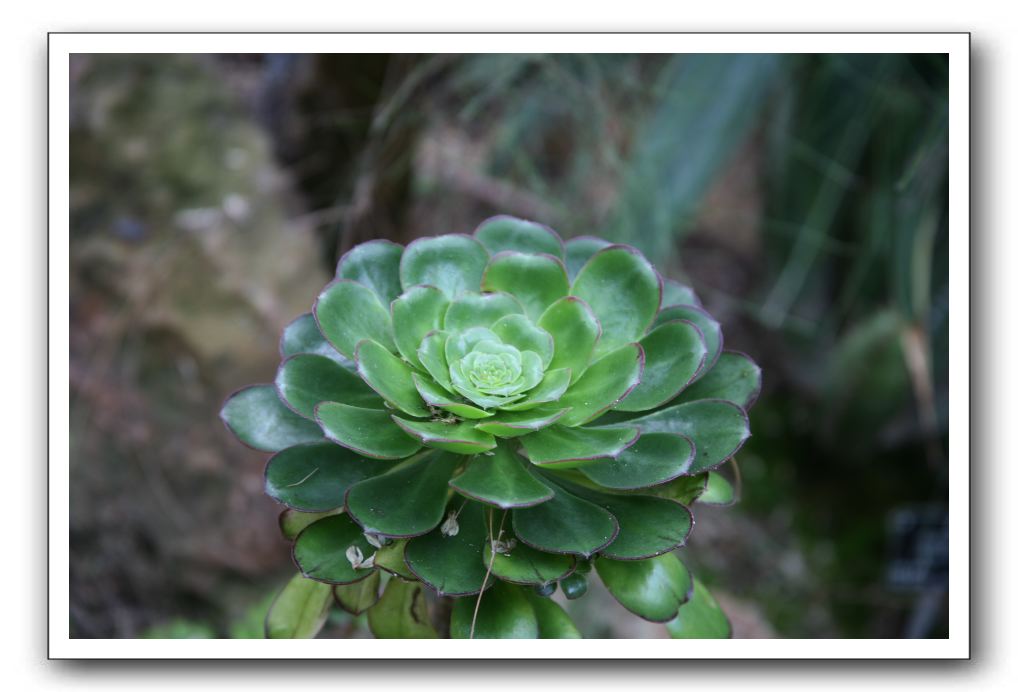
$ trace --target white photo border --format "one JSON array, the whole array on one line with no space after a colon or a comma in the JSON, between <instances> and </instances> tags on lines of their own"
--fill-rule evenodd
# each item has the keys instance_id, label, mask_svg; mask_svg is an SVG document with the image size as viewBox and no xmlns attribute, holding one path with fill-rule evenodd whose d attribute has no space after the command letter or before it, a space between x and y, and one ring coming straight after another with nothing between
<instances>
[{"instance_id":1,"label":"white photo border","mask_svg":"<svg viewBox=\"0 0 1018 692\"><path fill-rule=\"evenodd\" d=\"M49 345L48 654L51 659L485 659L508 658L537 659L966 659L970 657L970 133L970 36L966 33L536 33L512 32L434 33L50 33L48 63ZM949 489L949 638L932 640L877 639L813 640L682 640L563 640L459 641L453 648L444 640L347 640L341 649L329 640L229 640L71 639L69 629L69 332L69 56L77 53L329 53L389 53L944 53L949 55L949 392Z\"/></svg>"}]
</instances>

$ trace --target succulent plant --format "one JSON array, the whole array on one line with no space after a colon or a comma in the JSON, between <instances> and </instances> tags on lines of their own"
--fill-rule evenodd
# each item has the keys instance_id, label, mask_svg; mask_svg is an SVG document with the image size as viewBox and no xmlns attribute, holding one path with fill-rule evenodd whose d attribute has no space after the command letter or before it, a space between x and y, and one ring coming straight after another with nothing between
<instances>
[{"instance_id":1,"label":"succulent plant","mask_svg":"<svg viewBox=\"0 0 1018 692\"><path fill-rule=\"evenodd\" d=\"M746 355L722 350L722 331L688 287L662 277L638 250L589 236L563 241L545 225L500 216L482 223L471 236L454 234L418 239L404 247L381 239L356 246L339 261L336 278L319 295L312 310L285 328L279 349L283 358L274 383L242 388L225 402L221 418L242 443L272 453L265 471L265 492L287 507L280 519L300 572L284 590L269 616L269 636L314 636L333 597L350 612L367 612L371 630L379 637L436 637L423 587L453 600L448 628L452 637L577 637L577 628L551 595L559 585L566 598L581 598L593 571L622 605L640 617L667 624L675 637L728 636L727 621L709 594L672 551L684 544L693 524L690 504L731 502L734 490L717 468L733 457L750 434L746 411L760 390L760 370Z\"/></svg>"}]
</instances>

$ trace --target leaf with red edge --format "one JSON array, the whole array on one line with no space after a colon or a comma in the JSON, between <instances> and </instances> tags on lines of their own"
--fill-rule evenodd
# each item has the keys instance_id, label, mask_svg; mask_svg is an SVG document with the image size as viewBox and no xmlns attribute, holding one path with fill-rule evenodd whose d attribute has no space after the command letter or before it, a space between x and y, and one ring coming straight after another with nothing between
<instances>
[{"instance_id":1,"label":"leaf with red edge","mask_svg":"<svg viewBox=\"0 0 1018 692\"><path fill-rule=\"evenodd\" d=\"M501 444L489 455L477 455L470 460L464 472L450 481L450 486L467 497L504 509L508 508L532 506L550 500L555 493L533 473L529 464L505 444Z\"/></svg>"},{"instance_id":2,"label":"leaf with red edge","mask_svg":"<svg viewBox=\"0 0 1018 692\"><path fill-rule=\"evenodd\" d=\"M601 358L588 368L582 377L578 380L558 399L557 407L572 409L558 422L561 426L578 426L593 420L614 407L628 395L640 382L644 367L644 351L638 343L631 343L614 350Z\"/></svg>"},{"instance_id":3,"label":"leaf with red edge","mask_svg":"<svg viewBox=\"0 0 1018 692\"><path fill-rule=\"evenodd\" d=\"M257 450L274 452L296 444L320 440L322 432L314 422L301 417L285 406L279 398L276 388L272 385L264 384L246 387L230 395L224 403L219 417L230 431L243 443Z\"/></svg>"},{"instance_id":4,"label":"leaf with red edge","mask_svg":"<svg viewBox=\"0 0 1018 692\"><path fill-rule=\"evenodd\" d=\"M410 456L421 448L419 442L402 431L392 420L390 413L384 410L366 409L333 402L325 402L316 407L315 415L318 422L328 439L368 457L379 459L400 459Z\"/></svg>"},{"instance_id":5,"label":"leaf with red edge","mask_svg":"<svg viewBox=\"0 0 1018 692\"><path fill-rule=\"evenodd\" d=\"M596 349L596 353L606 353L641 338L653 322L660 306L662 288L660 278L654 268L638 250L629 246L613 245L598 251L583 267L573 282L570 294L581 298L588 304L599 321L603 331Z\"/></svg>"}]
</instances>

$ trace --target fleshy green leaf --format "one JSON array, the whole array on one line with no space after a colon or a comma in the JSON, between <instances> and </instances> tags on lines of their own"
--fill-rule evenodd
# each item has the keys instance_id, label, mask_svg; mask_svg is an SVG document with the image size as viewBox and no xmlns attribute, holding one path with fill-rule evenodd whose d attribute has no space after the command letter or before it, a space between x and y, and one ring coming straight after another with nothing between
<instances>
[{"instance_id":1,"label":"fleshy green leaf","mask_svg":"<svg viewBox=\"0 0 1018 692\"><path fill-rule=\"evenodd\" d=\"M516 251L526 253L545 253L561 259L565 255L561 238L551 229L544 225L507 216L497 216L483 222L474 232L475 238L483 244L492 255L504 251Z\"/></svg>"},{"instance_id":2,"label":"fleshy green leaf","mask_svg":"<svg viewBox=\"0 0 1018 692\"><path fill-rule=\"evenodd\" d=\"M445 292L448 297L454 298L467 291L479 292L481 277L489 259L488 253L478 241L468 235L450 234L442 236L418 239L409 244L404 251L400 265L400 275L403 291L408 290L411 286L423 284L435 286Z\"/></svg>"},{"instance_id":3,"label":"fleshy green leaf","mask_svg":"<svg viewBox=\"0 0 1018 692\"><path fill-rule=\"evenodd\" d=\"M684 390L705 365L707 350L703 337L698 328L688 321L677 320L660 324L640 340L645 356L644 368L638 385L616 406L619 411L641 411L650 410L668 402Z\"/></svg>"},{"instance_id":4,"label":"fleshy green leaf","mask_svg":"<svg viewBox=\"0 0 1018 692\"><path fill-rule=\"evenodd\" d=\"M679 639L722 639L731 638L732 630L730 622L716 601L699 579L694 577L692 595L689 601L680 608L678 617L667 623L667 628L672 638Z\"/></svg>"},{"instance_id":5,"label":"fleshy green leaf","mask_svg":"<svg viewBox=\"0 0 1018 692\"><path fill-rule=\"evenodd\" d=\"M447 483L461 460L457 455L440 453L428 455L410 462L386 474L368 479L351 487L347 494L346 505L348 513L368 532L394 537L409 537L421 535L438 526L444 516L447 498Z\"/></svg>"},{"instance_id":6,"label":"fleshy green leaf","mask_svg":"<svg viewBox=\"0 0 1018 692\"><path fill-rule=\"evenodd\" d=\"M538 326L546 330L552 335L555 345L554 356L548 367L554 369L568 368L571 372L571 381L575 382L585 372L601 333L601 327L590 307L582 300L574 296L568 296L552 304L538 319Z\"/></svg>"},{"instance_id":7,"label":"fleshy green leaf","mask_svg":"<svg viewBox=\"0 0 1018 692\"><path fill-rule=\"evenodd\" d=\"M734 403L748 410L755 402L761 390L761 371L758 365L746 355L735 351L724 351L710 371L704 374L692 385L680 394L677 403L683 403L703 399L723 399Z\"/></svg>"},{"instance_id":8,"label":"fleshy green leaf","mask_svg":"<svg viewBox=\"0 0 1018 692\"><path fill-rule=\"evenodd\" d=\"M393 406L412 416L426 417L430 414L415 386L410 367L380 344L366 339L357 345L355 358L359 375L372 389Z\"/></svg>"},{"instance_id":9,"label":"fleshy green leaf","mask_svg":"<svg viewBox=\"0 0 1018 692\"><path fill-rule=\"evenodd\" d=\"M675 618L681 605L689 600L693 587L691 576L681 561L672 552L649 559L634 561L619 561L601 557L594 562L595 569L609 591L621 605L638 616L654 622L667 622Z\"/></svg>"},{"instance_id":10,"label":"fleshy green leaf","mask_svg":"<svg viewBox=\"0 0 1018 692\"><path fill-rule=\"evenodd\" d=\"M475 427L480 430L502 438L518 437L550 426L567 413L569 409L557 410L532 409L527 411L515 412L500 412L496 417L478 423Z\"/></svg>"},{"instance_id":11,"label":"fleshy green leaf","mask_svg":"<svg viewBox=\"0 0 1018 692\"><path fill-rule=\"evenodd\" d=\"M372 289L383 304L387 305L402 293L399 275L399 267L404 248L400 245L384 239L378 239L359 244L343 255L337 266L336 277L356 281Z\"/></svg>"},{"instance_id":12,"label":"fleshy green leaf","mask_svg":"<svg viewBox=\"0 0 1018 692\"><path fill-rule=\"evenodd\" d=\"M744 410L731 402L720 400L702 400L672 406L648 415L628 420L611 427L638 426L644 433L655 432L669 432L681 434L689 438L695 446L695 457L688 473L694 474L717 467L735 454L750 435L748 418Z\"/></svg>"},{"instance_id":13,"label":"fleshy green leaf","mask_svg":"<svg viewBox=\"0 0 1018 692\"><path fill-rule=\"evenodd\" d=\"M353 360L357 343L366 339L374 340L390 351L395 349L389 312L372 290L360 283L343 279L337 279L328 285L317 298L313 310L320 331L339 352Z\"/></svg>"},{"instance_id":14,"label":"fleshy green leaf","mask_svg":"<svg viewBox=\"0 0 1018 692\"><path fill-rule=\"evenodd\" d=\"M226 399L220 413L220 418L227 427L242 443L261 451L275 452L296 444L320 440L322 433L315 423L299 416L282 403L273 385L264 384L250 386L239 390Z\"/></svg>"},{"instance_id":15,"label":"fleshy green leaf","mask_svg":"<svg viewBox=\"0 0 1018 692\"><path fill-rule=\"evenodd\" d=\"M596 349L596 353L607 353L641 338L653 322L660 306L661 290L660 278L648 261L634 248L626 246L610 246L596 253L580 271L573 283L571 293L585 300L599 321L603 331Z\"/></svg>"},{"instance_id":16,"label":"fleshy green leaf","mask_svg":"<svg viewBox=\"0 0 1018 692\"><path fill-rule=\"evenodd\" d=\"M528 597L533 608L538 621L539 639L581 639L582 636L575 624L562 607L553 600L529 592Z\"/></svg>"},{"instance_id":17,"label":"fleshy green leaf","mask_svg":"<svg viewBox=\"0 0 1018 692\"><path fill-rule=\"evenodd\" d=\"M507 293L473 293L467 292L462 294L450 304L445 316L444 327L446 331L453 332L463 331L473 327L489 327L501 318L507 315L523 313L523 309L518 300Z\"/></svg>"},{"instance_id":18,"label":"fleshy green leaf","mask_svg":"<svg viewBox=\"0 0 1018 692\"><path fill-rule=\"evenodd\" d=\"M313 419L315 406L324 401L337 401L364 408L383 409L384 404L381 398L358 376L328 357L312 354L298 354L283 361L277 371L275 384L280 397L298 414L309 419Z\"/></svg>"},{"instance_id":19,"label":"fleshy green leaf","mask_svg":"<svg viewBox=\"0 0 1018 692\"><path fill-rule=\"evenodd\" d=\"M480 394L463 387L458 386L454 382L454 388L458 393L471 400L475 404L487 408L505 408L523 398L526 394L522 393L506 397Z\"/></svg>"},{"instance_id":20,"label":"fleshy green leaf","mask_svg":"<svg viewBox=\"0 0 1018 692\"><path fill-rule=\"evenodd\" d=\"M672 306L661 310L656 319L655 326L676 320L686 320L697 326L703 335L707 350L705 366L696 377L704 376L716 363L723 347L723 338L720 324L703 309L695 306Z\"/></svg>"},{"instance_id":21,"label":"fleshy green leaf","mask_svg":"<svg viewBox=\"0 0 1018 692\"><path fill-rule=\"evenodd\" d=\"M578 470L590 479L603 487L622 490L634 490L664 484L687 472L693 460L694 454L693 445L687 437L671 433L648 433L640 436L635 443L625 449L614 459L600 463L580 466Z\"/></svg>"},{"instance_id":22,"label":"fleshy green leaf","mask_svg":"<svg viewBox=\"0 0 1018 692\"><path fill-rule=\"evenodd\" d=\"M313 639L324 625L332 605L331 587L327 584L306 578L298 574L293 577L276 597L269 609L265 622L265 638L270 639Z\"/></svg>"},{"instance_id":23,"label":"fleshy green leaf","mask_svg":"<svg viewBox=\"0 0 1018 692\"><path fill-rule=\"evenodd\" d=\"M425 446L459 454L475 454L495 448L496 443L495 437L475 429L474 424L469 422L457 423L427 422L411 421L394 416L393 420L407 434L417 439Z\"/></svg>"},{"instance_id":24,"label":"fleshy green leaf","mask_svg":"<svg viewBox=\"0 0 1018 692\"><path fill-rule=\"evenodd\" d=\"M735 501L735 490L731 483L723 476L716 472L709 472L707 475L705 491L699 496L698 502L702 504L717 505L724 506L733 504Z\"/></svg>"},{"instance_id":25,"label":"fleshy green leaf","mask_svg":"<svg viewBox=\"0 0 1018 692\"><path fill-rule=\"evenodd\" d=\"M623 399L639 384L644 366L644 356L642 347L638 344L632 343L623 346L605 355L587 369L583 376L576 381L558 401L557 406L572 408L560 421L561 426L577 426L595 419L603 413L617 405Z\"/></svg>"},{"instance_id":26,"label":"fleshy green leaf","mask_svg":"<svg viewBox=\"0 0 1018 692\"><path fill-rule=\"evenodd\" d=\"M536 614L522 588L496 580L493 587L478 596L458 599L454 602L450 627L450 634L452 639L517 639L538 638L538 624ZM477 611L476 621L474 620L475 606ZM479 608L477 604L477 598L481 598Z\"/></svg>"},{"instance_id":27,"label":"fleshy green leaf","mask_svg":"<svg viewBox=\"0 0 1018 692\"><path fill-rule=\"evenodd\" d=\"M397 577L389 580L381 598L367 613L369 627L374 636L379 639L431 639L438 638L438 634L432 626L422 585L418 582L406 582Z\"/></svg>"},{"instance_id":28,"label":"fleshy green leaf","mask_svg":"<svg viewBox=\"0 0 1018 692\"><path fill-rule=\"evenodd\" d=\"M353 362L338 352L325 338L319 330L313 314L306 313L298 317L284 328L280 339L279 350L281 357L285 358L302 353L308 353L325 356L335 361L347 369L353 369Z\"/></svg>"},{"instance_id":29,"label":"fleshy green leaf","mask_svg":"<svg viewBox=\"0 0 1018 692\"><path fill-rule=\"evenodd\" d=\"M493 257L486 268L481 285L484 291L502 291L513 295L519 300L530 319L537 320L551 304L569 294L570 284L565 268L560 259L549 255L524 254L517 252L501 252Z\"/></svg>"},{"instance_id":30,"label":"fleshy green leaf","mask_svg":"<svg viewBox=\"0 0 1018 692\"><path fill-rule=\"evenodd\" d=\"M575 278L593 255L602 249L611 245L610 241L591 236L579 236L568 240L565 244L565 262L568 274L571 279Z\"/></svg>"},{"instance_id":31,"label":"fleshy green leaf","mask_svg":"<svg viewBox=\"0 0 1018 692\"><path fill-rule=\"evenodd\" d=\"M528 464L506 445L499 445L491 455L479 455L470 460L464 473L450 481L450 486L462 494L473 499L502 508L524 507L531 506L550 500L555 493L533 474Z\"/></svg>"},{"instance_id":32,"label":"fleshy green leaf","mask_svg":"<svg viewBox=\"0 0 1018 692\"><path fill-rule=\"evenodd\" d=\"M418 360L436 382L449 392L453 390L445 354L448 336L445 331L434 331L425 336L417 352Z\"/></svg>"},{"instance_id":33,"label":"fleshy green leaf","mask_svg":"<svg viewBox=\"0 0 1018 692\"><path fill-rule=\"evenodd\" d=\"M365 560L375 553L375 548L368 543L360 527L345 514L339 514L324 518L310 525L297 536L292 548L294 561L306 577L320 581L335 584L345 584L357 582L369 576L373 572L371 568L354 568L347 556L347 550L353 547L359 550Z\"/></svg>"},{"instance_id":34,"label":"fleshy green leaf","mask_svg":"<svg viewBox=\"0 0 1018 692\"><path fill-rule=\"evenodd\" d=\"M526 594L530 601L530 605L533 609L533 613L538 619L538 639L582 639L583 637L576 625L562 607L556 602L550 598L545 598L531 592Z\"/></svg>"},{"instance_id":35,"label":"fleshy green leaf","mask_svg":"<svg viewBox=\"0 0 1018 692\"><path fill-rule=\"evenodd\" d=\"M636 441L640 434L638 428L567 428L556 425L523 437L521 441L524 450L531 463L541 466L546 465L562 468L571 468L593 460L614 458Z\"/></svg>"},{"instance_id":36,"label":"fleshy green leaf","mask_svg":"<svg viewBox=\"0 0 1018 692\"><path fill-rule=\"evenodd\" d=\"M428 406L444 409L457 416L472 420L490 417L495 414L457 400L427 377L414 373L413 380L419 394Z\"/></svg>"},{"instance_id":37,"label":"fleshy green leaf","mask_svg":"<svg viewBox=\"0 0 1018 692\"><path fill-rule=\"evenodd\" d=\"M521 351L533 351L540 356L543 366L547 368L555 352L555 345L551 334L536 325L524 315L512 314L501 318L491 326L491 330L505 343L513 346Z\"/></svg>"},{"instance_id":38,"label":"fleshy green leaf","mask_svg":"<svg viewBox=\"0 0 1018 692\"><path fill-rule=\"evenodd\" d=\"M453 503L453 505L462 505L457 517L458 531L453 535L447 535L438 527L426 535L409 540L405 550L406 564L416 577L436 590L439 595L454 596L478 594L484 584L487 571L482 559L482 553L488 540L488 518L483 506L474 502ZM488 578L488 587L495 580Z\"/></svg>"},{"instance_id":39,"label":"fleshy green leaf","mask_svg":"<svg viewBox=\"0 0 1018 692\"><path fill-rule=\"evenodd\" d=\"M343 508L339 508L323 512L305 512L287 508L280 513L278 520L281 533L285 539L292 541L305 528L311 524L323 518L337 514L342 513Z\"/></svg>"},{"instance_id":40,"label":"fleshy green leaf","mask_svg":"<svg viewBox=\"0 0 1018 692\"><path fill-rule=\"evenodd\" d=\"M278 453L269 460L265 472L265 492L273 499L295 509L307 512L323 512L343 506L345 492L351 485L391 469L391 463L367 461L353 451L329 442L320 442L293 446Z\"/></svg>"},{"instance_id":41,"label":"fleshy green leaf","mask_svg":"<svg viewBox=\"0 0 1018 692\"><path fill-rule=\"evenodd\" d=\"M441 329L449 302L445 294L438 288L431 286L415 286L410 288L402 295L391 303L390 308L393 324L395 344L400 354L415 367L421 366L417 351L423 340L430 332Z\"/></svg>"},{"instance_id":42,"label":"fleshy green leaf","mask_svg":"<svg viewBox=\"0 0 1018 692\"><path fill-rule=\"evenodd\" d=\"M375 566L403 579L412 581L416 578L406 565L404 557L408 539L394 540L378 549L375 554Z\"/></svg>"},{"instance_id":43,"label":"fleshy green leaf","mask_svg":"<svg viewBox=\"0 0 1018 692\"><path fill-rule=\"evenodd\" d=\"M581 486L567 484L566 486L573 494L609 511L618 521L620 531L612 543L601 551L605 557L622 560L639 560L660 555L684 544L692 527L692 513L684 506L666 498L640 495L616 495L598 492Z\"/></svg>"},{"instance_id":44,"label":"fleshy green leaf","mask_svg":"<svg viewBox=\"0 0 1018 692\"><path fill-rule=\"evenodd\" d=\"M381 573L375 569L368 578L353 584L333 586L333 591L336 602L345 610L355 616L363 613L375 605L380 597L379 589Z\"/></svg>"},{"instance_id":45,"label":"fleshy green leaf","mask_svg":"<svg viewBox=\"0 0 1018 692\"><path fill-rule=\"evenodd\" d=\"M486 567L490 566L492 574L508 582L525 585L544 585L552 583L564 577L575 569L576 561L574 556L542 552L534 549L518 541L506 553L496 553L493 563L490 545L484 547L484 563Z\"/></svg>"},{"instance_id":46,"label":"fleshy green leaf","mask_svg":"<svg viewBox=\"0 0 1018 692\"><path fill-rule=\"evenodd\" d=\"M555 495L550 501L532 507L513 509L513 529L519 540L538 550L554 553L573 554L587 558L610 543L618 533L618 523L609 512L591 503L569 494L559 486L547 481L553 488Z\"/></svg>"},{"instance_id":47,"label":"fleshy green leaf","mask_svg":"<svg viewBox=\"0 0 1018 692\"><path fill-rule=\"evenodd\" d=\"M451 364L462 358L481 342L490 341L498 343L499 339L491 330L485 327L473 327L457 333L450 333L445 344L445 359L447 364Z\"/></svg>"},{"instance_id":48,"label":"fleshy green leaf","mask_svg":"<svg viewBox=\"0 0 1018 692\"><path fill-rule=\"evenodd\" d=\"M315 414L317 420L328 439L363 455L377 459L399 459L407 457L420 449L421 445L413 438L404 433L392 420L391 415L386 411L354 407L339 403L326 402L317 406Z\"/></svg>"},{"instance_id":49,"label":"fleshy green leaf","mask_svg":"<svg viewBox=\"0 0 1018 692\"><path fill-rule=\"evenodd\" d=\"M663 286L662 307L678 305L686 305L701 306L701 302L691 287L671 279L665 278L663 281Z\"/></svg>"},{"instance_id":50,"label":"fleshy green leaf","mask_svg":"<svg viewBox=\"0 0 1018 692\"><path fill-rule=\"evenodd\" d=\"M505 403L499 407L506 411L526 411L540 406L557 402L570 385L570 372L568 368L549 370L545 372L543 380L534 388L526 393L526 398L521 401ZM561 408L557 404L554 408Z\"/></svg>"},{"instance_id":51,"label":"fleshy green leaf","mask_svg":"<svg viewBox=\"0 0 1018 692\"><path fill-rule=\"evenodd\" d=\"M682 476L662 485L651 488L650 492L657 496L669 498L677 501L684 505L688 506L698 499L706 489L707 473L693 476Z\"/></svg>"}]
</instances>

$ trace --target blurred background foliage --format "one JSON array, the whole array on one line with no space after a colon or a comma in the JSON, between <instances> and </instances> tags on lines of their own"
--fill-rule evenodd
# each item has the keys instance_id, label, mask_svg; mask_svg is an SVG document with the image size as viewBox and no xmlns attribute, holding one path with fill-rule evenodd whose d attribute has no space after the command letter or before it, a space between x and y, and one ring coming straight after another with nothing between
<instances>
[{"instance_id":1,"label":"blurred background foliage","mask_svg":"<svg viewBox=\"0 0 1018 692\"><path fill-rule=\"evenodd\" d=\"M947 367L947 58L939 55L77 55L71 61L71 628L78 637L258 637L271 596L292 572L273 503L262 495L262 455L233 444L217 420L218 405L233 388L274 377L280 328L308 308L344 250L375 237L405 242L422 235L468 231L490 214L508 213L548 223L567 237L591 233L634 244L669 275L691 283L725 327L726 348L747 351L764 367L764 392L751 417L754 435L738 458L742 502L731 508L702 510L685 554L732 615L736 637L925 637L946 635ZM665 636L663 627L631 621L607 595L596 590L569 605L588 636ZM336 613L322 636L366 636L357 619Z\"/></svg>"}]
</instances>

